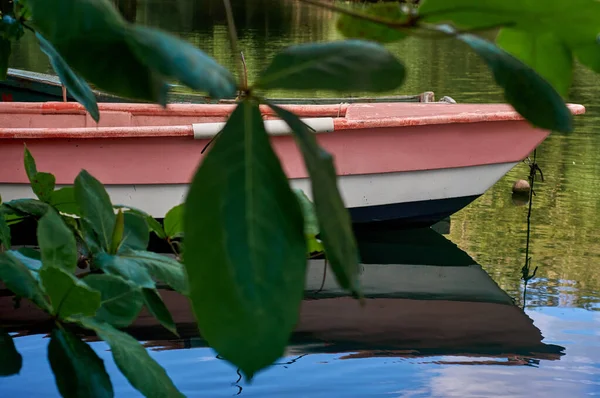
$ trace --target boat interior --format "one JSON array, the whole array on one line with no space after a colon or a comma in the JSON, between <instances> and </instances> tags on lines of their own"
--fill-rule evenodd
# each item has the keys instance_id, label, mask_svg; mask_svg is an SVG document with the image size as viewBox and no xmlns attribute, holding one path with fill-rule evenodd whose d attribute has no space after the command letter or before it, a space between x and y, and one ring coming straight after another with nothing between
<instances>
[{"instance_id":1,"label":"boat interior","mask_svg":"<svg viewBox=\"0 0 600 398\"><path fill-rule=\"evenodd\" d=\"M3 132L9 129L51 129L121 127L177 126L207 123L224 122L234 109L236 104L170 104L165 107L153 104L99 103L100 119L97 124L81 105L74 102L55 102L35 103L0 102L0 124ZM383 103L341 103L336 104L280 105L302 118L331 118L335 122L336 130L347 128L359 128L366 120L368 127L408 126L447 123L464 123L498 121L515 121L523 119L507 104L450 104L441 102L431 103L411 103L405 102ZM260 109L265 119L278 119L274 111L266 105L261 105ZM585 111L574 105L571 110L576 114Z\"/></svg>"}]
</instances>

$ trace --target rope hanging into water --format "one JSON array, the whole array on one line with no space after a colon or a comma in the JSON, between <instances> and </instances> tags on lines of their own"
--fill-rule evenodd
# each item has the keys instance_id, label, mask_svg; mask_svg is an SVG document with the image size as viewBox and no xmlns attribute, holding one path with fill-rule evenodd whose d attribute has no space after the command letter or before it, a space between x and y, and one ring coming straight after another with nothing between
<instances>
[{"instance_id":1,"label":"rope hanging into water","mask_svg":"<svg viewBox=\"0 0 600 398\"><path fill-rule=\"evenodd\" d=\"M527 290L527 285L530 280L534 278L538 269L537 265L531 273L531 257L529 257L529 253L531 232L531 220L533 197L535 195L534 185L537 174L539 172L542 183L544 179L543 173L536 161L536 155L537 149L534 149L533 156L533 161L530 161L529 165L530 169L529 178L530 187L528 208L527 225L525 263L521 270L522 276L522 280L524 281L523 306L525 305Z\"/></svg>"}]
</instances>

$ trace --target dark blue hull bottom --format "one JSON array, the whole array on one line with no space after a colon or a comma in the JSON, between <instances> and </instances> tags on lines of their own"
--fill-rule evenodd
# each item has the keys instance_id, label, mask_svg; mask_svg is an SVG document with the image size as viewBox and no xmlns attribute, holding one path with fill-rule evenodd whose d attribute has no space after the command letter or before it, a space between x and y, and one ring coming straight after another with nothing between
<instances>
[{"instance_id":1,"label":"dark blue hull bottom","mask_svg":"<svg viewBox=\"0 0 600 398\"><path fill-rule=\"evenodd\" d=\"M353 222L357 226L371 226L375 227L388 226L396 228L416 228L429 227L462 209L479 197L480 195L469 196L443 199L412 202L356 208L349 209Z\"/></svg>"},{"instance_id":2,"label":"dark blue hull bottom","mask_svg":"<svg viewBox=\"0 0 600 398\"><path fill-rule=\"evenodd\" d=\"M429 227L455 213L477 199L479 195L446 199L411 202L406 203L354 208L349 209L355 229L359 230L388 228L399 229L407 229ZM11 226L12 238L13 245L37 245L36 228L36 221L30 219ZM170 252L171 248L167 243L159 239L152 233L149 250L160 252Z\"/></svg>"}]
</instances>

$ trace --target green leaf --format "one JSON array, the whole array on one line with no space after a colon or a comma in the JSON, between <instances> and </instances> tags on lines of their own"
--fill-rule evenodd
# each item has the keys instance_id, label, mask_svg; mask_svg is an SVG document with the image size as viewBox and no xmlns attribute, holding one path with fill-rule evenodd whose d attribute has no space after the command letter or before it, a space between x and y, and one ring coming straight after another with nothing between
<instances>
[{"instance_id":1,"label":"green leaf","mask_svg":"<svg viewBox=\"0 0 600 398\"><path fill-rule=\"evenodd\" d=\"M11 253L0 253L0 279L6 286L10 290L18 296L29 299L44 310L50 310L45 298L44 292L28 268Z\"/></svg>"},{"instance_id":2,"label":"green leaf","mask_svg":"<svg viewBox=\"0 0 600 398\"><path fill-rule=\"evenodd\" d=\"M123 240L125 225L124 226L125 221L123 211L119 210L116 216L116 220L114 226L112 234L111 243L109 251L110 254L116 254L120 247Z\"/></svg>"},{"instance_id":3,"label":"green leaf","mask_svg":"<svg viewBox=\"0 0 600 398\"><path fill-rule=\"evenodd\" d=\"M420 18L425 22L435 23L444 22L451 22L462 29L475 29L494 28L505 26L534 31L554 31L560 37L574 43L583 38L594 38L597 33L597 26L600 15L600 4L594 1L586 0L571 0L567 2L560 0L533 1L511 0L488 0L484 2L479 0L423 0L418 9Z\"/></svg>"},{"instance_id":4,"label":"green leaf","mask_svg":"<svg viewBox=\"0 0 600 398\"><path fill-rule=\"evenodd\" d=\"M304 220L304 229L307 246L307 254L310 255L316 252L323 252L324 250L322 243L317 237L319 233L318 221L315 213L314 206L303 191L295 188L294 192L295 192L301 206Z\"/></svg>"},{"instance_id":5,"label":"green leaf","mask_svg":"<svg viewBox=\"0 0 600 398\"><path fill-rule=\"evenodd\" d=\"M261 74L255 87L266 89L323 90L332 90L342 92L364 91L375 92L382 92L392 90L398 87L403 83L405 76L405 67L384 47L375 43L359 40L349 40L336 42L294 45L277 54L270 65Z\"/></svg>"},{"instance_id":6,"label":"green leaf","mask_svg":"<svg viewBox=\"0 0 600 398\"><path fill-rule=\"evenodd\" d=\"M313 133L309 129L297 116L282 108L269 104L279 117L285 121L294 132L297 144L300 149L311 180L311 187L315 209L319 224L319 229L326 256L340 286L348 290L355 296L360 296L359 275L359 257L356 241L353 233L350 215L345 207L340 193L337 187L337 178L332 156L318 145Z\"/></svg>"},{"instance_id":7,"label":"green leaf","mask_svg":"<svg viewBox=\"0 0 600 398\"><path fill-rule=\"evenodd\" d=\"M0 80L6 80L11 52L11 41L4 38L0 38Z\"/></svg>"},{"instance_id":8,"label":"green leaf","mask_svg":"<svg viewBox=\"0 0 600 398\"><path fill-rule=\"evenodd\" d=\"M249 379L258 371L268 366L283 354L290 334L296 324L304 288L306 267L305 244L301 210L269 141L257 104L245 100L237 106L193 178L185 204L184 236L187 242L184 261L190 285L190 298L202 335L217 352L244 372Z\"/></svg>"},{"instance_id":9,"label":"green leaf","mask_svg":"<svg viewBox=\"0 0 600 398\"><path fill-rule=\"evenodd\" d=\"M167 237L171 239L183 236L184 204L182 203L170 209L165 216L164 221L164 229Z\"/></svg>"},{"instance_id":10,"label":"green leaf","mask_svg":"<svg viewBox=\"0 0 600 398\"><path fill-rule=\"evenodd\" d=\"M385 25L385 23L390 24L398 24L406 22L408 19L407 15L403 12L401 4L396 2L386 2L382 3L368 4L359 9L355 7L350 10L368 16L376 18L383 23L376 23L350 15L342 13L338 18L336 26L339 32L348 38L352 38L370 40L382 43L388 43L398 41L408 37L407 33L398 30Z\"/></svg>"},{"instance_id":11,"label":"green leaf","mask_svg":"<svg viewBox=\"0 0 600 398\"><path fill-rule=\"evenodd\" d=\"M308 236L306 237L307 243L307 254L310 255L314 253L323 253L324 251L325 250L321 240L318 239L314 236Z\"/></svg>"},{"instance_id":12,"label":"green leaf","mask_svg":"<svg viewBox=\"0 0 600 398\"><path fill-rule=\"evenodd\" d=\"M133 259L126 258L120 254L118 255L112 255L101 252L94 257L94 264L109 274L117 275L134 284L138 287L143 287L152 289L155 288L155 283L151 276L149 271L143 266Z\"/></svg>"},{"instance_id":13,"label":"green leaf","mask_svg":"<svg viewBox=\"0 0 600 398\"><path fill-rule=\"evenodd\" d=\"M92 348L70 332L61 327L52 330L50 342L48 346L48 359L55 377L57 387L62 396L66 398L107 398L115 396L110 378L105 369L103 360L99 358Z\"/></svg>"},{"instance_id":14,"label":"green leaf","mask_svg":"<svg viewBox=\"0 0 600 398\"><path fill-rule=\"evenodd\" d=\"M315 236L319 234L319 228L317 216L315 212L314 204L310 200L304 192L300 189L294 189L294 193L295 193L300 205L302 212L304 220L304 230L306 235L310 235ZM287 118L290 115L286 115Z\"/></svg>"},{"instance_id":15,"label":"green leaf","mask_svg":"<svg viewBox=\"0 0 600 398\"><path fill-rule=\"evenodd\" d=\"M38 243L40 247L42 261L45 267L55 267L60 268L68 272L72 273L76 270L78 255L76 242L73 233L67 226L60 216L50 207L46 213L40 220L38 224L37 233Z\"/></svg>"},{"instance_id":16,"label":"green leaf","mask_svg":"<svg viewBox=\"0 0 600 398\"><path fill-rule=\"evenodd\" d=\"M500 47L532 68L550 83L561 95L566 96L571 85L573 76L573 59L571 51L551 33L538 34L530 32L508 28L501 29L496 39L496 44Z\"/></svg>"},{"instance_id":17,"label":"green leaf","mask_svg":"<svg viewBox=\"0 0 600 398\"><path fill-rule=\"evenodd\" d=\"M27 216L22 216L18 215L14 212L10 213L5 214L5 218L7 225L11 226L19 223L25 221L26 217Z\"/></svg>"},{"instance_id":18,"label":"green leaf","mask_svg":"<svg viewBox=\"0 0 600 398\"><path fill-rule=\"evenodd\" d=\"M17 41L24 35L24 30L23 25L9 12L13 10L7 10L3 10L4 15L2 17L0 21L0 29L4 38Z\"/></svg>"},{"instance_id":19,"label":"green leaf","mask_svg":"<svg viewBox=\"0 0 600 398\"><path fill-rule=\"evenodd\" d=\"M89 221L79 218L79 228L81 232L81 235L85 243L85 248L88 249L90 255L94 255L98 253L103 251L103 247L102 249L97 235L93 229Z\"/></svg>"},{"instance_id":20,"label":"green leaf","mask_svg":"<svg viewBox=\"0 0 600 398\"><path fill-rule=\"evenodd\" d=\"M49 204L53 206L58 211L63 213L80 216L80 212L79 208L75 199L75 192L74 187L70 186L56 190L51 193Z\"/></svg>"},{"instance_id":21,"label":"green leaf","mask_svg":"<svg viewBox=\"0 0 600 398\"><path fill-rule=\"evenodd\" d=\"M142 217L146 220L147 224L151 231L155 233L158 237L162 239L166 239L167 237L165 233L162 225L153 217L147 213L139 209L123 205L114 205L113 207L117 209L123 209L127 213L131 213L136 214Z\"/></svg>"},{"instance_id":22,"label":"green leaf","mask_svg":"<svg viewBox=\"0 0 600 398\"><path fill-rule=\"evenodd\" d=\"M0 328L0 376L9 376L19 374L22 367L23 358L16 348L12 338L7 332Z\"/></svg>"},{"instance_id":23,"label":"green leaf","mask_svg":"<svg viewBox=\"0 0 600 398\"><path fill-rule=\"evenodd\" d=\"M54 70L60 79L61 83L65 86L68 91L79 103L83 105L93 119L98 123L100 116L99 111L95 96L92 90L85 80L76 74L69 66L49 41L44 38L39 32L36 32L36 36L40 44L40 49L47 55Z\"/></svg>"},{"instance_id":24,"label":"green leaf","mask_svg":"<svg viewBox=\"0 0 600 398\"><path fill-rule=\"evenodd\" d=\"M85 277L83 280L87 285L101 293L101 306L96 313L95 318L100 321L108 323L119 328L129 326L137 317L143 306L143 298L139 289L131 285L120 277L107 274L93 274Z\"/></svg>"},{"instance_id":25,"label":"green leaf","mask_svg":"<svg viewBox=\"0 0 600 398\"><path fill-rule=\"evenodd\" d=\"M41 253L31 248L26 247L22 247L17 250L10 250L6 253L9 253L16 259L24 265L31 271L32 271L31 275L37 280L39 280L38 271L42 268Z\"/></svg>"},{"instance_id":26,"label":"green leaf","mask_svg":"<svg viewBox=\"0 0 600 398\"><path fill-rule=\"evenodd\" d=\"M42 172L37 172L34 177L30 179L32 189L38 198L42 201L48 203L50 199L55 186L55 177L53 174Z\"/></svg>"},{"instance_id":27,"label":"green leaf","mask_svg":"<svg viewBox=\"0 0 600 398\"><path fill-rule=\"evenodd\" d=\"M157 291L153 289L142 289L143 298L146 306L150 313L168 330L174 334L178 336L177 329L170 312L164 303L162 299Z\"/></svg>"},{"instance_id":28,"label":"green leaf","mask_svg":"<svg viewBox=\"0 0 600 398\"><path fill-rule=\"evenodd\" d=\"M34 158L31 154L27 147L25 145L24 150L24 166L26 173L27 176L30 182L31 182L34 177L38 173L36 163Z\"/></svg>"},{"instance_id":29,"label":"green leaf","mask_svg":"<svg viewBox=\"0 0 600 398\"><path fill-rule=\"evenodd\" d=\"M11 202L5 202L0 205L0 214L4 219L7 225L10 226L19 223L23 221L30 215L24 214L6 204ZM40 203L44 203L39 201L38 201Z\"/></svg>"},{"instance_id":30,"label":"green leaf","mask_svg":"<svg viewBox=\"0 0 600 398\"><path fill-rule=\"evenodd\" d=\"M112 241L112 235L116 221L116 217L108 194L102 184L85 170L82 170L76 178L74 187L75 193L75 198L81 211L81 215L90 222L90 226L97 235L100 244L102 248L108 251Z\"/></svg>"},{"instance_id":31,"label":"green leaf","mask_svg":"<svg viewBox=\"0 0 600 398\"><path fill-rule=\"evenodd\" d=\"M129 28L114 6L109 0L62 0L58 2L49 2L45 0L28 0L36 30L48 40L69 66L83 78L101 89L123 97L162 103L166 103L166 86L161 78L137 56L126 40Z\"/></svg>"},{"instance_id":32,"label":"green leaf","mask_svg":"<svg viewBox=\"0 0 600 398\"><path fill-rule=\"evenodd\" d=\"M16 251L22 255L40 262L41 264L42 255L41 257L41 252L30 247L21 247L16 250ZM40 268L41 267L36 267L36 269Z\"/></svg>"},{"instance_id":33,"label":"green leaf","mask_svg":"<svg viewBox=\"0 0 600 398\"><path fill-rule=\"evenodd\" d=\"M124 225L125 229L124 234L124 240L121 247L121 251L129 250L146 250L148 246L150 237L150 233L146 219L139 215L131 212L126 212L124 215Z\"/></svg>"},{"instance_id":34,"label":"green leaf","mask_svg":"<svg viewBox=\"0 0 600 398\"><path fill-rule=\"evenodd\" d=\"M31 17L31 13L27 4L27 0L13 0L14 6L15 16L19 18L18 19L27 21L32 18Z\"/></svg>"},{"instance_id":35,"label":"green leaf","mask_svg":"<svg viewBox=\"0 0 600 398\"><path fill-rule=\"evenodd\" d=\"M579 62L580 62L597 73L600 73L600 43L597 42L579 46L575 50L574 48L574 53Z\"/></svg>"},{"instance_id":36,"label":"green leaf","mask_svg":"<svg viewBox=\"0 0 600 398\"><path fill-rule=\"evenodd\" d=\"M534 125L544 129L562 132L570 132L573 128L573 116L561 97L552 86L532 69L517 59L488 41L470 34L460 34L455 37L467 44L487 63L497 84L504 89L505 100L513 106L515 110ZM447 32L449 27L441 27L440 29Z\"/></svg>"},{"instance_id":37,"label":"green leaf","mask_svg":"<svg viewBox=\"0 0 600 398\"><path fill-rule=\"evenodd\" d=\"M187 42L165 32L137 25L131 25L127 39L141 60L155 69L163 76L177 79L185 85L195 90L208 92L211 97L217 99L235 96L237 88L235 80L229 71L199 49Z\"/></svg>"},{"instance_id":38,"label":"green leaf","mask_svg":"<svg viewBox=\"0 0 600 398\"><path fill-rule=\"evenodd\" d=\"M319 228L318 221L313 204L302 190L298 189L294 189L294 191L300 204L302 210L304 221L304 229L307 246L307 255L318 252L323 252L324 250L322 243L316 236L320 233Z\"/></svg>"},{"instance_id":39,"label":"green leaf","mask_svg":"<svg viewBox=\"0 0 600 398\"><path fill-rule=\"evenodd\" d=\"M33 191L40 200L44 202L49 203L55 187L55 176L49 173L38 172L37 169L35 160L26 146L24 147L24 165L27 176Z\"/></svg>"},{"instance_id":40,"label":"green leaf","mask_svg":"<svg viewBox=\"0 0 600 398\"><path fill-rule=\"evenodd\" d=\"M3 211L0 211L0 243L6 248L10 248L11 246L11 231L9 225L8 225Z\"/></svg>"},{"instance_id":41,"label":"green leaf","mask_svg":"<svg viewBox=\"0 0 600 398\"><path fill-rule=\"evenodd\" d=\"M38 218L43 216L47 212L49 205L39 200L33 199L16 199L8 202L4 202L3 205L13 212L18 215L27 216L33 216Z\"/></svg>"},{"instance_id":42,"label":"green leaf","mask_svg":"<svg viewBox=\"0 0 600 398\"><path fill-rule=\"evenodd\" d=\"M129 381L131 385L147 397L183 397L163 368L153 359L150 356L146 350L139 342L129 335L116 329L105 323L101 323L89 318L80 319L81 324L86 328L94 330L100 338L109 344L115 362L123 374Z\"/></svg>"},{"instance_id":43,"label":"green leaf","mask_svg":"<svg viewBox=\"0 0 600 398\"><path fill-rule=\"evenodd\" d=\"M424 0L419 6L419 15L422 22L431 23L449 22L462 30L481 30L502 27L508 27L538 35L551 34L572 51L582 63L596 71L600 72L600 57L597 39L600 16L600 2L587 0L571 0L567 2L562 0L531 1L513 0L488 0L484 1L476 0Z\"/></svg>"},{"instance_id":44,"label":"green leaf","mask_svg":"<svg viewBox=\"0 0 600 398\"><path fill-rule=\"evenodd\" d=\"M74 315L94 316L100 306L101 300L101 294L91 288L71 274L67 273L62 268L48 267L44 266L39 273L44 289L50 298L53 308L53 314L62 319L66 319Z\"/></svg>"},{"instance_id":45,"label":"green leaf","mask_svg":"<svg viewBox=\"0 0 600 398\"><path fill-rule=\"evenodd\" d=\"M165 283L178 292L187 295L188 289L185 270L182 264L171 258L160 254L147 251L127 250L118 254L122 261L132 262L143 268L147 269L150 274L156 279ZM143 286L150 288L154 287L147 286Z\"/></svg>"}]
</instances>

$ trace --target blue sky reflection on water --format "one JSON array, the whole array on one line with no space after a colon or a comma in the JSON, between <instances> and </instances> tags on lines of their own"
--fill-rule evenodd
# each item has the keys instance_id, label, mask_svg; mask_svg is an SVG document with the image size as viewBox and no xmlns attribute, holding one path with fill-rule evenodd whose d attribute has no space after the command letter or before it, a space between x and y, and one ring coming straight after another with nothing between
<instances>
[{"instance_id":1,"label":"blue sky reflection on water","mask_svg":"<svg viewBox=\"0 0 600 398\"><path fill-rule=\"evenodd\" d=\"M296 396L325 397L339 396L350 397L384 396L389 397L579 397L600 395L600 312L571 308L554 308L546 307L526 311L545 336L544 342L565 346L565 355L556 361L543 360L525 365L485 365L486 361L509 363L506 359L453 356L440 356L410 359L388 357L378 358L340 359L351 354L310 354L289 365L276 365L257 375L252 384L234 382L239 378L234 367L216 358L212 350L205 348L177 349L160 351L150 350L151 355L163 366L183 393L191 397L226 397L234 395L242 388L241 396L258 397ZM59 397L45 354L48 339L38 335L15 338L17 347L24 357L24 366L19 376L0 379L1 397ZM117 397L131 397L140 396L118 372L105 343L92 343L92 347L104 361L111 376ZM298 355L290 355L279 363L294 359Z\"/></svg>"}]
</instances>

